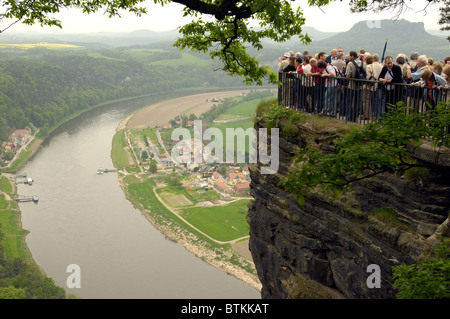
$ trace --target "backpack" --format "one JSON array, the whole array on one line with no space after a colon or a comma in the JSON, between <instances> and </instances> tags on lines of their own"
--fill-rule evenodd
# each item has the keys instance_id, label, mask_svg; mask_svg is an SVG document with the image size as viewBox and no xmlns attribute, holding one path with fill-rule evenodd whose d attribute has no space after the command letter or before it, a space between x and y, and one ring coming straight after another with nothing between
<instances>
[{"instance_id":1,"label":"backpack","mask_svg":"<svg viewBox=\"0 0 450 319\"><path fill-rule=\"evenodd\" d=\"M350 61L354 64L355 68L355 78L358 79L366 80L367 74L365 69L364 68L364 64L362 60L361 62L361 66L358 66L354 60Z\"/></svg>"},{"instance_id":2,"label":"backpack","mask_svg":"<svg viewBox=\"0 0 450 319\"><path fill-rule=\"evenodd\" d=\"M336 77L341 78L345 78L345 76L338 67L334 66L335 65L330 65L334 68L336 76Z\"/></svg>"}]
</instances>

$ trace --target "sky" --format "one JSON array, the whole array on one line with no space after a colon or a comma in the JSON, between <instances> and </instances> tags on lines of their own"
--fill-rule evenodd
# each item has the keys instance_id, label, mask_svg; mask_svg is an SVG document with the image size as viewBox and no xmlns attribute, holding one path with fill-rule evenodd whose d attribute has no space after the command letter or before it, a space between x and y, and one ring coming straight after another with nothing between
<instances>
[{"instance_id":1,"label":"sky","mask_svg":"<svg viewBox=\"0 0 450 319\"><path fill-rule=\"evenodd\" d=\"M122 18L108 18L103 13L83 14L79 9L66 9L54 16L62 21L63 29L56 27L27 26L21 23L15 24L6 31L12 33L19 32L68 33L126 32L137 30L170 31L190 21L190 17L182 17L182 10L183 6L175 3L166 4L163 8L160 4L155 5L152 1L147 1L148 14L138 18L132 13L123 12ZM320 31L340 32L349 30L354 24L362 20L376 21L384 19L392 19L396 18L396 12L387 11L379 14L369 13L351 13L346 1L338 1L321 8L308 6L306 0L297 0L291 4L295 9L300 6L303 10L306 21L306 26L314 27ZM400 18L415 22L424 22L426 30L438 30L439 11L437 6L431 6L427 9L427 13L419 11L425 8L426 0L413 0L410 5L411 9L403 13ZM0 24L1 31L11 23L3 20Z\"/></svg>"}]
</instances>

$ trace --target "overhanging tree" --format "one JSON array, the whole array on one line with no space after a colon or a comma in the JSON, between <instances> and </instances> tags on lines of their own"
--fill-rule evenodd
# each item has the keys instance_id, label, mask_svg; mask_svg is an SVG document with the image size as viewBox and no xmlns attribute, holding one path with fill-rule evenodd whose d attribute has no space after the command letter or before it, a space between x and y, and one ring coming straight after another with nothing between
<instances>
[{"instance_id":1,"label":"overhanging tree","mask_svg":"<svg viewBox=\"0 0 450 319\"><path fill-rule=\"evenodd\" d=\"M277 76L269 67L260 65L259 61L246 51L249 46L259 50L263 48L262 39L267 38L278 42L282 42L297 36L302 43L307 44L311 42L310 36L301 32L306 20L300 7L295 10L291 4L296 1L281 0L153 0L155 4L164 5L171 2L180 4L184 6L184 16L191 16L193 21L179 28L181 37L175 42L175 46L181 49L187 48L197 52L209 53L212 58L217 59L223 64L222 69L230 74L244 77L247 84L263 84L263 80L267 79L273 83L277 83ZM13 19L13 23L6 26L0 26L3 31L19 21L30 25L38 23L42 25L62 27L62 22L51 16L65 8L73 7L82 9L84 13L91 13L103 10L110 17L120 16L122 11L129 11L140 17L149 11L143 4L145 0L55 0L48 1L38 0L8 0L2 2L4 11L0 16L0 23L5 19ZM383 0L349 0L350 8L354 11L376 10L380 11L396 8L402 10L407 4L406 0L387 1ZM444 29L449 27L448 8L449 0L423 0L425 9L431 4L440 5L442 18L440 22ZM312 6L324 6L335 0L308 0L307 5ZM250 24L251 19L259 22L259 28L253 28ZM213 19L203 19L209 16Z\"/></svg>"}]
</instances>

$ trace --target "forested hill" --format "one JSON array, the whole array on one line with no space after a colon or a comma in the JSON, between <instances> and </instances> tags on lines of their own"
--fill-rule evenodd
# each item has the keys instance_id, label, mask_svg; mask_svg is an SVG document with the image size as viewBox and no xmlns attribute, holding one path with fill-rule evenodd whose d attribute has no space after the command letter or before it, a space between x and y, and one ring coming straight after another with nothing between
<instances>
[{"instance_id":1,"label":"forested hill","mask_svg":"<svg viewBox=\"0 0 450 319\"><path fill-rule=\"evenodd\" d=\"M364 49L369 52L382 54L386 39L388 43L386 54L396 57L398 53L403 53L409 55L413 50L438 60L442 60L449 55L449 50L450 46L448 40L444 37L440 37L429 34L425 29L423 22L411 22L404 20L380 20L378 21L362 21L354 25L350 30L323 40L313 42L310 46L312 50L320 48L326 52L330 52L332 48L343 47L345 51Z\"/></svg>"},{"instance_id":2,"label":"forested hill","mask_svg":"<svg viewBox=\"0 0 450 319\"><path fill-rule=\"evenodd\" d=\"M21 47L9 47L0 53L3 57L0 62L0 141L6 140L13 130L24 128L30 121L44 132L68 115L109 100L155 93L162 93L187 88L244 86L242 79L237 79L227 76L223 71L214 71L209 58L160 49L152 49L144 47L96 51L40 48L28 49Z\"/></svg>"}]
</instances>

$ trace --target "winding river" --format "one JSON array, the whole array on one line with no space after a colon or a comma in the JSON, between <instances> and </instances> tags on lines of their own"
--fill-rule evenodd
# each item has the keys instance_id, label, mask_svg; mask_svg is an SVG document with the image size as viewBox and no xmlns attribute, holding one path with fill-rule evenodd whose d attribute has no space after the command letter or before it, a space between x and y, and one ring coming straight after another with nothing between
<instances>
[{"instance_id":1,"label":"winding river","mask_svg":"<svg viewBox=\"0 0 450 319\"><path fill-rule=\"evenodd\" d=\"M260 298L260 293L243 282L209 265L190 253L182 246L167 239L149 223L146 219L126 198L118 182L116 173L96 175L97 168L113 167L110 155L112 138L119 122L133 110L156 102L164 97L152 97L102 106L86 113L62 125L47 138L40 150L18 173L25 173L35 181L32 186L19 184L18 195L38 195L39 203L20 203L23 228L29 230L26 241L35 261L42 267L45 273L68 292L87 299L96 298L106 299L113 298L224 298ZM71 272L66 268L74 263L80 267L80 288L68 288L66 282Z\"/></svg>"}]
</instances>

